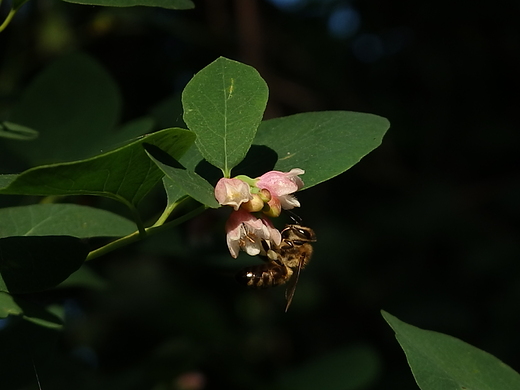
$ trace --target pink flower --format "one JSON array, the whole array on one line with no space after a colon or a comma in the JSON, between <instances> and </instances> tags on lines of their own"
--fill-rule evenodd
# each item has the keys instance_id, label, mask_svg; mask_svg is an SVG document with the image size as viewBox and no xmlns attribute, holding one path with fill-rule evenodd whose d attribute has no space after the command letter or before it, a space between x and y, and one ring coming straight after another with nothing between
<instances>
[{"instance_id":1,"label":"pink flower","mask_svg":"<svg viewBox=\"0 0 520 390\"><path fill-rule=\"evenodd\" d=\"M305 173L302 169L295 168L289 172L271 171L266 173L258 178L256 186L261 189L267 189L271 195L271 199L268 203L271 209L272 216L278 216L282 208L285 209L290 209L301 206L298 200L291 194L302 188L304 184L302 180L297 176Z\"/></svg>"},{"instance_id":2,"label":"pink flower","mask_svg":"<svg viewBox=\"0 0 520 390\"><path fill-rule=\"evenodd\" d=\"M249 201L254 198L251 193L249 184L239 179L233 178L221 178L218 182L215 187L215 197L220 205L228 205L233 207L235 211L238 210L241 204Z\"/></svg>"},{"instance_id":3,"label":"pink flower","mask_svg":"<svg viewBox=\"0 0 520 390\"><path fill-rule=\"evenodd\" d=\"M262 242L267 242L269 247L273 244L279 245L281 241L281 235L279 231L275 229L269 220L265 219L259 219L245 210L240 209L233 212L226 223L227 239L227 244L231 254L234 258L238 257L239 250L243 250L251 256L255 256L260 254L265 255L266 251Z\"/></svg>"},{"instance_id":4,"label":"pink flower","mask_svg":"<svg viewBox=\"0 0 520 390\"><path fill-rule=\"evenodd\" d=\"M242 175L232 178L223 178L219 180L215 188L215 197L220 204L232 206L234 210L226 223L227 244L232 257L236 258L241 250L252 256L261 255L265 256L270 248L281 243L281 233L275 228L267 217L278 217L283 209L290 209L301 206L299 202L292 194L303 187L303 182L298 176L305 172L300 169L293 169L289 172L270 171L255 179ZM265 217L258 218L251 213L261 212Z\"/></svg>"}]
</instances>

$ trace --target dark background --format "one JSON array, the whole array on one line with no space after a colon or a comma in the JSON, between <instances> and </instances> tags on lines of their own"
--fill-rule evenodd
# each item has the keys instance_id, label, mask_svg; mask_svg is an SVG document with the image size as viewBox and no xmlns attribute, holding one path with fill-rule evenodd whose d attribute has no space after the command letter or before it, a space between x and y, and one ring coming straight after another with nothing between
<instances>
[{"instance_id":1,"label":"dark background","mask_svg":"<svg viewBox=\"0 0 520 390\"><path fill-rule=\"evenodd\" d=\"M302 220L318 234L313 263L303 272L291 310L283 314L283 288L262 292L246 291L235 284L232 275L246 260L232 260L226 251L223 228L224 212L208 212L180 229L98 260L91 267L105 282L104 290L74 288L32 297L36 302L64 304L68 324L50 358L33 355L21 345L18 352L27 358L29 388L36 388L32 361L45 389L215 389L313 388L350 389L417 389L401 349L380 314L381 309L419 327L453 335L491 353L520 371L520 273L519 220L520 178L518 173L520 58L519 2L507 0L489 3L435 1L308 1L198 0L196 10L176 11L146 8L114 9L35 0L26 4L0 38L0 113L7 113L32 78L56 57L78 49L96 58L115 78L124 96L123 122L151 113L168 98L175 101L192 75L221 55L255 66L266 80L271 91L266 118L320 110L366 111L389 118L392 126L380 146L347 173L299 194ZM181 123L181 111L171 102L171 122L158 124L165 127ZM152 196L145 208L161 207L159 194Z\"/></svg>"}]
</instances>

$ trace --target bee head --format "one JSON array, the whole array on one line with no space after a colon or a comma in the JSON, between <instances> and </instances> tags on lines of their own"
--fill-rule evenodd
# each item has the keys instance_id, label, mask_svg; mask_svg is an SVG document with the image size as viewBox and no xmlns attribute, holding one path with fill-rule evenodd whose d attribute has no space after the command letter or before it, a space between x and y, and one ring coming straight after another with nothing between
<instances>
[{"instance_id":1,"label":"bee head","mask_svg":"<svg viewBox=\"0 0 520 390\"><path fill-rule=\"evenodd\" d=\"M313 230L307 227L295 224L291 225L287 225L285 229L282 232L282 237L284 240L288 240L292 241L296 244L302 244L306 242L316 242L316 236Z\"/></svg>"}]
</instances>

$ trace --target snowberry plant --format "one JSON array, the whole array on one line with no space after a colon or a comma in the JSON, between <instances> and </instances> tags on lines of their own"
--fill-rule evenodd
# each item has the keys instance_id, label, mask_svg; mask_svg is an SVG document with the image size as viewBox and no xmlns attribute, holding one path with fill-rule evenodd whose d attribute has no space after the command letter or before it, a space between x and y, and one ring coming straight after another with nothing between
<instances>
[{"instance_id":1,"label":"snowberry plant","mask_svg":"<svg viewBox=\"0 0 520 390\"><path fill-rule=\"evenodd\" d=\"M0 209L0 318L15 316L48 328L61 328L61 320L44 309L28 305L23 300L24 294L52 289L73 278L84 263L164 230L174 228L210 208L233 207L222 236L233 258L243 251L252 256L262 254L262 242L278 245L282 237L272 222L283 210L302 206L293 193L315 186L344 172L379 145L390 124L385 118L370 114L343 111L313 112L262 121L268 97L267 84L253 67L224 58L219 58L195 75L182 93L183 118L188 128L168 128L153 132L151 123L146 118L126 125L115 135L107 135L116 122L109 108L117 106L110 83L87 56L75 54L59 61L40 76L0 129L0 136L11 139L12 147L31 161L52 161L15 174L0 175L0 195L45 196L41 203ZM406 352L418 383L424 390L453 388L520 389L519 375L488 354L448 336L420 330L384 313ZM126 206L133 217L133 221L104 210L61 201L71 195L89 195L110 198ZM154 221L145 224L137 207L142 199L159 184L167 194L164 209ZM48 90L57 79L66 82L71 70L86 68L99 79L94 84L86 77L75 79L58 104L44 99ZM59 146L43 132L46 127L59 132L55 124L44 118L56 109L69 119L60 136ZM209 182L200 168L208 163L220 171L219 178ZM187 199L195 200L199 206L187 209L179 206ZM100 245L98 240L86 240L97 237L112 237L108 243ZM104 94L93 93L92 85L104 85ZM494 380L501 382L499 388L481 385ZM93 106L103 107L104 112L89 112ZM107 145L121 146L107 149Z\"/></svg>"},{"instance_id":2,"label":"snowberry plant","mask_svg":"<svg viewBox=\"0 0 520 390\"><path fill-rule=\"evenodd\" d=\"M380 144L389 124L386 119L372 114L341 111L304 113L287 117L262 121L268 97L268 87L257 71L250 66L224 58L219 58L192 78L183 91L182 100L185 122L188 129L170 128L139 136L123 146L88 158L37 166L21 173L0 176L0 194L45 196L46 201L39 204L5 208L1 210L0 249L3 257L0 266L0 291L4 301L9 303L3 314L23 314L23 309L11 299L11 295L39 291L52 288L63 282L86 262L158 232L177 226L209 208L231 206L233 210L226 225L227 237L222 231L222 239L226 240L232 257L236 257L241 250L253 256L262 253L262 241L279 244L282 236L270 220L279 216L282 210L301 206L294 193L321 183L345 171ZM111 198L127 206L134 222L107 211L58 201L68 195L94 195ZM38 114L30 111L34 104L22 102L20 109L15 111L4 129L4 135L33 138L35 133L31 128L41 128L37 122ZM160 216L152 223L144 224L137 206L150 190L161 183L167 195L167 202ZM76 54L58 62L45 72L24 99L29 102L46 89L46 82L57 76L62 77L63 70L91 61L85 56ZM219 169L221 177L214 186L200 174L199 167L204 161ZM64 135L68 150L80 150L89 134ZM249 166L266 166L259 176L249 177L246 168L240 168L240 174L232 175L244 158ZM196 200L201 205L180 215L177 211L186 198ZM89 245L85 238L114 237L112 241L100 246ZM129 126L131 132L146 132L148 123L134 123ZM45 134L41 134L41 144L45 146ZM58 149L49 145L49 152ZM87 87L81 96L88 95ZM169 217L175 211L176 218Z\"/></svg>"}]
</instances>

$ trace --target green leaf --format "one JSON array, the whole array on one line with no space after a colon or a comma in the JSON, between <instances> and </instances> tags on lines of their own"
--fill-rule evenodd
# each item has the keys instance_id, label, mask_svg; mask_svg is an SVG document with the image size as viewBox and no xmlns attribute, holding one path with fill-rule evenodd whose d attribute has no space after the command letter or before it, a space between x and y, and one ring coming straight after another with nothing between
<instances>
[{"instance_id":1,"label":"green leaf","mask_svg":"<svg viewBox=\"0 0 520 390\"><path fill-rule=\"evenodd\" d=\"M166 174L163 178L163 184L167 197L167 207L171 206L182 198L188 195L183 189L183 188L176 183L169 177Z\"/></svg>"},{"instance_id":2,"label":"green leaf","mask_svg":"<svg viewBox=\"0 0 520 390\"><path fill-rule=\"evenodd\" d=\"M135 224L131 221L108 211L74 204L38 204L25 206L4 208L0 210L0 238L11 236L34 236L57 235L67 235L80 238L99 237L120 237L130 234L136 230Z\"/></svg>"},{"instance_id":3,"label":"green leaf","mask_svg":"<svg viewBox=\"0 0 520 390\"><path fill-rule=\"evenodd\" d=\"M9 294L5 292L0 292L0 318L5 318L10 315L19 315L23 313L23 311L19 305L15 301L13 297Z\"/></svg>"},{"instance_id":4,"label":"green leaf","mask_svg":"<svg viewBox=\"0 0 520 390\"><path fill-rule=\"evenodd\" d=\"M18 176L19 175L11 174L7 174L5 175L0 175L0 189L8 186L14 181L15 181Z\"/></svg>"},{"instance_id":5,"label":"green leaf","mask_svg":"<svg viewBox=\"0 0 520 390\"><path fill-rule=\"evenodd\" d=\"M10 315L18 315L30 322L46 327L51 328L58 329L62 327L62 322L55 316L45 309L28 301L26 301L19 297L16 298L5 292L0 292L0 318L5 318Z\"/></svg>"},{"instance_id":6,"label":"green leaf","mask_svg":"<svg viewBox=\"0 0 520 390\"><path fill-rule=\"evenodd\" d=\"M87 5L92 5L114 7L148 6L153 7L159 7L169 9L175 9L182 10L191 9L195 7L194 3L190 0L64 0L64 1L72 3Z\"/></svg>"},{"instance_id":7,"label":"green leaf","mask_svg":"<svg viewBox=\"0 0 520 390\"><path fill-rule=\"evenodd\" d=\"M15 293L23 293L39 291L51 288L60 283L81 266L88 253L88 248L79 238L64 236L30 236L28 237L8 237L0 239L0 291Z\"/></svg>"},{"instance_id":8,"label":"green leaf","mask_svg":"<svg viewBox=\"0 0 520 390\"><path fill-rule=\"evenodd\" d=\"M179 129L166 129L141 138L130 144L110 152L86 160L38 167L30 169L20 174L13 181L12 174L3 179L0 175L0 183L9 183L6 187L0 189L0 194L35 195L47 196L52 195L94 195L103 196L117 200L127 204L136 205L162 178L163 174L149 158L142 147L143 142L160 147L176 158L180 158L193 142L195 137L190 131Z\"/></svg>"},{"instance_id":9,"label":"green leaf","mask_svg":"<svg viewBox=\"0 0 520 390\"><path fill-rule=\"evenodd\" d=\"M276 388L282 389L315 390L315 389L326 390L356 390L369 388L374 381L381 370L381 365L379 357L372 347L365 345L352 346L352 347L339 349L323 356L317 357L307 362L302 366L287 372L282 376L280 382Z\"/></svg>"},{"instance_id":10,"label":"green leaf","mask_svg":"<svg viewBox=\"0 0 520 390\"><path fill-rule=\"evenodd\" d=\"M389 127L389 123L387 119L371 114L342 111L326 111L299 114L265 121L261 123L254 141L254 145L264 145L276 152L278 159L274 167L275 170L287 172L294 168L300 168L306 170L303 179L305 184L304 188L308 188L339 175L359 162L361 158L380 145L383 136Z\"/></svg>"},{"instance_id":11,"label":"green leaf","mask_svg":"<svg viewBox=\"0 0 520 390\"><path fill-rule=\"evenodd\" d=\"M108 282L96 273L89 268L87 264L83 264L78 270L73 273L65 280L56 287L59 288L68 288L72 287L81 288L85 288L95 290L102 290L108 287Z\"/></svg>"},{"instance_id":12,"label":"green leaf","mask_svg":"<svg viewBox=\"0 0 520 390\"><path fill-rule=\"evenodd\" d=\"M438 390L455 389L478 390L520 390L520 375L508 366L492 355L451 336L436 332L421 329L403 322L388 313L382 311L382 315L396 333L396 337L406 355L413 374L417 383L422 390Z\"/></svg>"},{"instance_id":13,"label":"green leaf","mask_svg":"<svg viewBox=\"0 0 520 390\"><path fill-rule=\"evenodd\" d=\"M89 157L99 149L98 141L111 132L119 119L121 106L121 98L117 87L111 77L98 62L85 54L75 53L58 59L37 76L24 93L20 101L10 115L10 121L39 131L39 138L31 143L5 142L15 151L26 158L30 165L67 161Z\"/></svg>"},{"instance_id":14,"label":"green leaf","mask_svg":"<svg viewBox=\"0 0 520 390\"><path fill-rule=\"evenodd\" d=\"M145 148L151 159L164 173L168 179L172 182L173 188L177 191L176 186L180 188L179 194L183 192L204 205L214 208L220 207L214 196L214 189L212 185L203 178L193 171L185 168L179 163L161 150L145 144ZM173 197L169 193L168 198Z\"/></svg>"},{"instance_id":15,"label":"green leaf","mask_svg":"<svg viewBox=\"0 0 520 390\"><path fill-rule=\"evenodd\" d=\"M163 184L165 188L167 196L167 208L173 204L188 194L176 183L171 180L167 175L163 179ZM204 161L198 149L193 145L181 158L179 161L182 165L182 166L191 171L195 171L198 164L202 161ZM218 171L221 176L221 173L217 168L213 168Z\"/></svg>"},{"instance_id":16,"label":"green leaf","mask_svg":"<svg viewBox=\"0 0 520 390\"><path fill-rule=\"evenodd\" d=\"M6 121L2 121L4 122L0 122L0 137L25 141L26 140L32 140L38 137L38 132L25 126L19 125L18 124Z\"/></svg>"},{"instance_id":17,"label":"green leaf","mask_svg":"<svg viewBox=\"0 0 520 390\"><path fill-rule=\"evenodd\" d=\"M267 85L255 69L249 66L221 57L197 73L186 86L182 95L182 100L184 112L184 120L190 129L197 134L196 144L204 158L213 165L221 169L225 175L229 176L231 169L237 165L245 156L253 140L267 103L268 93Z\"/></svg>"}]
</instances>

